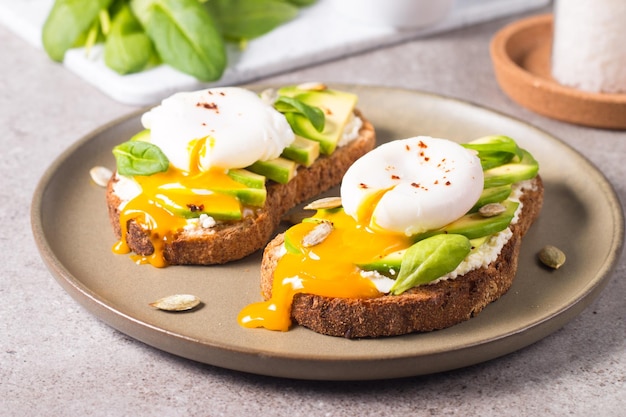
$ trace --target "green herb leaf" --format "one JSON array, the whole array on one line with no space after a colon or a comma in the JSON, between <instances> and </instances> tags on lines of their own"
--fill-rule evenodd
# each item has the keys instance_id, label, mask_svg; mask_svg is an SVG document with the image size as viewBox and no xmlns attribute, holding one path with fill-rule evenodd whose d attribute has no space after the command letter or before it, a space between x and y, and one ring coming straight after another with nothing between
<instances>
[{"instance_id":1,"label":"green herb leaf","mask_svg":"<svg viewBox=\"0 0 626 417\"><path fill-rule=\"evenodd\" d=\"M313 126L318 132L322 132L324 130L325 122L325 117L324 113L320 108L308 105L294 97L279 96L277 100L275 101L274 106L276 110L284 114L287 113L295 113L300 114L309 120Z\"/></svg>"},{"instance_id":2,"label":"green herb leaf","mask_svg":"<svg viewBox=\"0 0 626 417\"><path fill-rule=\"evenodd\" d=\"M465 258L471 252L471 244L468 238L462 235L452 234L439 234L417 242L408 249L402 259L400 270L398 277L391 289L391 294L398 295L416 286L430 282L454 270Z\"/></svg>"},{"instance_id":3,"label":"green herb leaf","mask_svg":"<svg viewBox=\"0 0 626 417\"><path fill-rule=\"evenodd\" d=\"M302 7L311 5L317 1L318 0L282 0L293 4L297 6Z\"/></svg>"},{"instance_id":4,"label":"green herb leaf","mask_svg":"<svg viewBox=\"0 0 626 417\"><path fill-rule=\"evenodd\" d=\"M196 0L131 0L131 7L134 13L152 40L163 62L202 81L212 81L220 79L226 66L226 53L223 39L216 27L214 20L204 7Z\"/></svg>"},{"instance_id":5,"label":"green herb leaf","mask_svg":"<svg viewBox=\"0 0 626 417\"><path fill-rule=\"evenodd\" d=\"M148 176L160 172L165 172L169 166L169 160L159 147L151 143L142 141L129 141L113 147L113 153L116 159L118 172L122 175L129 176L141 175L142 176Z\"/></svg>"},{"instance_id":6,"label":"green herb leaf","mask_svg":"<svg viewBox=\"0 0 626 417\"><path fill-rule=\"evenodd\" d=\"M143 70L157 62L158 58L152 42L144 31L139 22L134 16L128 4L124 4L114 17L111 26L108 36L105 43L104 54L104 61L108 67L121 74L135 73Z\"/></svg>"},{"instance_id":7,"label":"green herb leaf","mask_svg":"<svg viewBox=\"0 0 626 417\"><path fill-rule=\"evenodd\" d=\"M90 29L99 18L100 11L109 7L113 0L56 0L46 20L42 29L42 42L44 49L50 57L52 59L59 62L63 60L65 52L75 45L76 41Z\"/></svg>"},{"instance_id":8,"label":"green herb leaf","mask_svg":"<svg viewBox=\"0 0 626 417\"><path fill-rule=\"evenodd\" d=\"M298 13L298 7L288 2L280 0L211 0L204 4L215 18L223 35L227 38L237 41L253 39L269 32L284 23L296 17Z\"/></svg>"},{"instance_id":9,"label":"green herb leaf","mask_svg":"<svg viewBox=\"0 0 626 417\"><path fill-rule=\"evenodd\" d=\"M468 149L472 149L477 151L483 170L490 169L510 162L515 157L521 158L522 154L521 150L513 139L509 137L501 135L493 135L480 138L468 143L461 145Z\"/></svg>"}]
</instances>

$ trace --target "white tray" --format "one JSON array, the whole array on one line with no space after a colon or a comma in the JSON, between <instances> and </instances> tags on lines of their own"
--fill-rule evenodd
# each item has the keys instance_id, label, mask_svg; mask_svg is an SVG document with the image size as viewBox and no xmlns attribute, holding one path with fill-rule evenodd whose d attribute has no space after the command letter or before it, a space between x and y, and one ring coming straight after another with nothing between
<instances>
[{"instance_id":1,"label":"white tray","mask_svg":"<svg viewBox=\"0 0 626 417\"><path fill-rule=\"evenodd\" d=\"M220 81L210 84L202 83L165 65L141 73L121 76L105 66L101 57L102 48L94 47L88 57L82 48L68 51L63 63L67 68L117 101L133 105L151 105L177 91L199 89L208 86L241 84L274 74L371 49L442 32L546 6L551 0L457 0L454 9L445 20L434 26L418 30L404 31L382 26L365 25L338 15L325 0L319 0L316 4L302 10L297 18L266 35L249 42L244 52L231 45L228 50L228 67ZM54 0L0 0L0 22L35 46L41 48L41 28Z\"/></svg>"}]
</instances>

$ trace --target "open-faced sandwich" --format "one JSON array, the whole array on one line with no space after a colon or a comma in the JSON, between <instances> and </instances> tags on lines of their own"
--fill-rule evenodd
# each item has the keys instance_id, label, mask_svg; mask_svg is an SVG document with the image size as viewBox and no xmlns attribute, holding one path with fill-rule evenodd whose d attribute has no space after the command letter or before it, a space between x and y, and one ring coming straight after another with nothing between
<instances>
[{"instance_id":1,"label":"open-faced sandwich","mask_svg":"<svg viewBox=\"0 0 626 417\"><path fill-rule=\"evenodd\" d=\"M391 336L445 328L471 318L509 289L516 274L521 239L538 216L543 202L543 189L536 160L512 139L504 136L489 136L461 145L449 140L426 137L417 137L386 143L360 158L347 172L341 184L341 197L320 200L309 205L317 213L274 238L265 249L261 274L261 290L265 301L246 306L237 317L241 326L287 331L294 322L323 334L351 338Z\"/></svg>"},{"instance_id":2,"label":"open-faced sandwich","mask_svg":"<svg viewBox=\"0 0 626 417\"><path fill-rule=\"evenodd\" d=\"M160 267L172 264L220 264L242 258L264 247L275 231L283 215L294 206L340 183L342 176L353 162L375 146L375 134L372 125L356 110L357 96L351 93L330 89L318 82L269 90L258 94L243 88L229 87L174 94L142 116L143 131L113 149L118 168L107 185L107 201L110 220L119 242L113 247L116 253L133 253L135 261Z\"/></svg>"}]
</instances>

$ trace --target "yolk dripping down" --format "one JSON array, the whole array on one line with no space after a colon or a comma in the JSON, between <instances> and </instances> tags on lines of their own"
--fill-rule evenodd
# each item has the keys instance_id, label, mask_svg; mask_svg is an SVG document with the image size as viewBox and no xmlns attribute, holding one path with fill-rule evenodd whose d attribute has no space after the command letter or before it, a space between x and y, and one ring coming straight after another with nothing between
<instances>
[{"instance_id":1,"label":"yolk dripping down","mask_svg":"<svg viewBox=\"0 0 626 417\"><path fill-rule=\"evenodd\" d=\"M149 263L157 267L168 266L164 255L164 246L174 239L177 233L187 225L187 217L192 217L194 212L213 207L218 207L220 213L231 213L231 217L223 220L236 220L241 217L242 204L235 196L224 194L214 190L233 190L242 189L246 186L233 180L224 169L212 169L204 172L199 169L199 158L206 150L206 137L190 143L190 171L184 171L170 165L168 171L147 176L135 176L134 180L141 186L142 192L126 204L120 213L121 239L113 247L114 253L125 254L131 252L126 240L128 229L128 222L134 219L148 234L155 251L149 256L133 255L133 260L138 263Z\"/></svg>"},{"instance_id":2,"label":"yolk dripping down","mask_svg":"<svg viewBox=\"0 0 626 417\"><path fill-rule=\"evenodd\" d=\"M374 298L382 295L369 280L361 276L360 270L355 264L370 261L376 257L409 247L411 243L408 237L400 234L375 232L366 226L370 219L361 224L340 210L320 210L313 218L330 221L335 228L324 241L314 246L306 248L301 245L302 239L318 224L314 222L304 222L292 227L286 232L285 239L295 246L300 253L287 252L281 257L275 270L271 298L266 301L252 304L246 307L239 313L238 320L242 326L251 328L262 327L272 330L287 331L291 324L290 314L293 297L298 293L307 293L321 296L345 298Z\"/></svg>"}]
</instances>

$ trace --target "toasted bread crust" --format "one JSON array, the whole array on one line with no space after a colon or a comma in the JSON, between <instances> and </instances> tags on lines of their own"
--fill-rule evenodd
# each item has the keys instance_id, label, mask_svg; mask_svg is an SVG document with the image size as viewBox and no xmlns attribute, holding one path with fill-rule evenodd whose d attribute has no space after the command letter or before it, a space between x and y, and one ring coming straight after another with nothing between
<instances>
[{"instance_id":1,"label":"toasted bread crust","mask_svg":"<svg viewBox=\"0 0 626 417\"><path fill-rule=\"evenodd\" d=\"M543 185L540 178L536 177L532 188L525 189L521 199L523 206L519 221L511 227L513 234L501 251L497 259L487 267L479 268L455 279L417 287L397 296L388 295L370 299L355 299L326 297L303 293L295 295L291 313L293 321L319 333L350 338L358 338L391 336L442 329L469 319L479 313L490 303L501 297L511 286L515 277L522 238L539 214L543 200ZM282 233L265 248L261 271L261 287L264 297L269 298L271 294L274 270L279 258L279 250L284 240Z\"/></svg>"},{"instance_id":2,"label":"toasted bread crust","mask_svg":"<svg viewBox=\"0 0 626 417\"><path fill-rule=\"evenodd\" d=\"M164 246L164 258L170 265L200 265L221 264L240 259L262 248L269 241L285 213L295 206L339 184L345 172L351 164L375 146L375 129L357 110L356 112L363 122L357 139L342 147L337 148L331 156L322 156L310 167L299 167L296 177L286 184L268 182L266 204L253 215L237 222L219 224L201 233L182 231L176 235L175 239ZM139 224L131 220L128 226L127 243L131 250L137 254L145 256L151 255L154 249L148 235ZM120 198L114 193L115 175L107 185L107 203L109 216L116 238L121 239L120 216Z\"/></svg>"}]
</instances>

